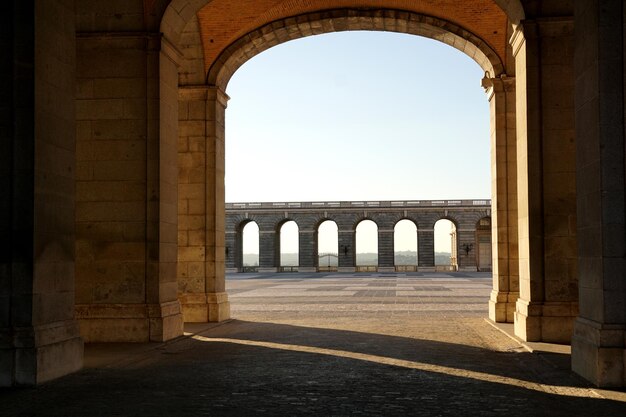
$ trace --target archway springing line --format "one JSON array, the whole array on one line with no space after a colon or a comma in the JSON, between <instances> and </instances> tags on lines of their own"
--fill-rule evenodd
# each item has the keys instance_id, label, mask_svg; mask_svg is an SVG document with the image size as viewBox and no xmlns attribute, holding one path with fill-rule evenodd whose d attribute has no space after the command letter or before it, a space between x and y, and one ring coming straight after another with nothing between
<instances>
[{"instance_id":1,"label":"archway springing line","mask_svg":"<svg viewBox=\"0 0 626 417\"><path fill-rule=\"evenodd\" d=\"M280 267L291 266L299 266L299 228L295 221L286 221L280 228Z\"/></svg>"},{"instance_id":2,"label":"archway springing line","mask_svg":"<svg viewBox=\"0 0 626 417\"><path fill-rule=\"evenodd\" d=\"M250 221L242 228L242 265L245 267L259 267L259 228L256 222Z\"/></svg>"},{"instance_id":3,"label":"archway springing line","mask_svg":"<svg viewBox=\"0 0 626 417\"><path fill-rule=\"evenodd\" d=\"M454 223L447 219L440 219L435 223L434 228L435 265L444 266L449 266L453 268L457 267L456 246L456 227Z\"/></svg>"},{"instance_id":4,"label":"archway springing line","mask_svg":"<svg viewBox=\"0 0 626 417\"><path fill-rule=\"evenodd\" d=\"M417 229L415 223L408 219L404 219L395 224L394 230L394 265L399 266L418 266L418 252Z\"/></svg>"},{"instance_id":5,"label":"archway springing line","mask_svg":"<svg viewBox=\"0 0 626 417\"><path fill-rule=\"evenodd\" d=\"M378 226L371 220L363 220L356 226L356 266L378 266Z\"/></svg>"},{"instance_id":6,"label":"archway springing line","mask_svg":"<svg viewBox=\"0 0 626 417\"><path fill-rule=\"evenodd\" d=\"M318 267L321 268L333 269L338 267L338 226L333 220L326 220L319 225L317 232L317 245Z\"/></svg>"}]
</instances>

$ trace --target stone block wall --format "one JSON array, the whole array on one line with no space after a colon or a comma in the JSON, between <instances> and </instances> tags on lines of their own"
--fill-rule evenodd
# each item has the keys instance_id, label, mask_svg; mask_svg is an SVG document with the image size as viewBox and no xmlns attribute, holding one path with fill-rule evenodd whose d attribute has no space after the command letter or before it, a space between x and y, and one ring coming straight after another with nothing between
<instances>
[{"instance_id":1,"label":"stone block wall","mask_svg":"<svg viewBox=\"0 0 626 417\"><path fill-rule=\"evenodd\" d=\"M76 246L77 262L76 311L81 324L81 333L86 341L136 341L167 340L182 334L182 317L176 295L177 221L176 217L177 187L176 167L177 83L176 52L157 34L131 32L125 33L98 31L108 13L99 14L88 8L83 16L82 4L78 13L83 26L78 34L76 125L77 138L76 213Z\"/></svg>"},{"instance_id":2,"label":"stone block wall","mask_svg":"<svg viewBox=\"0 0 626 417\"><path fill-rule=\"evenodd\" d=\"M1 205L0 290L0 386L37 384L77 370L82 366L83 345L74 316L74 177L75 169L74 150L75 140L74 121L75 53L74 0L52 0L47 2L11 1L2 16L3 38L1 73L5 84L0 95L0 128L1 181L5 203Z\"/></svg>"},{"instance_id":3,"label":"stone block wall","mask_svg":"<svg viewBox=\"0 0 626 417\"><path fill-rule=\"evenodd\" d=\"M192 322L220 321L229 317L229 306L225 290L225 258L224 201L224 121L227 96L217 89L203 85L180 87L178 106L178 180L179 184L178 205L178 296L181 302L185 321Z\"/></svg>"}]
</instances>

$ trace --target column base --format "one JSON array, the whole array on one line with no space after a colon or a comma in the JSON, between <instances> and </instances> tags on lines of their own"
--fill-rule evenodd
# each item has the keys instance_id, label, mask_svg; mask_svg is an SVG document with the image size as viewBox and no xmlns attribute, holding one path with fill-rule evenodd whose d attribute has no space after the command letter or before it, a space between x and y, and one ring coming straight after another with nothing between
<instances>
[{"instance_id":1,"label":"column base","mask_svg":"<svg viewBox=\"0 0 626 417\"><path fill-rule=\"evenodd\" d=\"M337 273L338 272L349 273L353 273L357 270L356 269L355 267L338 267Z\"/></svg>"},{"instance_id":2,"label":"column base","mask_svg":"<svg viewBox=\"0 0 626 417\"><path fill-rule=\"evenodd\" d=\"M532 342L541 342L567 344L571 342L574 321L578 314L578 302L537 302L535 303L520 299L516 301L516 307L514 321L514 327L515 335L525 341Z\"/></svg>"},{"instance_id":3,"label":"column base","mask_svg":"<svg viewBox=\"0 0 626 417\"><path fill-rule=\"evenodd\" d=\"M201 323L212 322L219 322L230 319L230 305L226 292L218 293L204 293L200 294L194 293L186 293L179 296L182 307L183 316L185 322Z\"/></svg>"},{"instance_id":4,"label":"column base","mask_svg":"<svg viewBox=\"0 0 626 417\"><path fill-rule=\"evenodd\" d=\"M227 273L238 273L239 271L239 269L237 268L226 268L225 271Z\"/></svg>"},{"instance_id":5,"label":"column base","mask_svg":"<svg viewBox=\"0 0 626 417\"><path fill-rule=\"evenodd\" d=\"M257 270L258 273L276 273L278 272L278 268L276 267L259 267Z\"/></svg>"},{"instance_id":6,"label":"column base","mask_svg":"<svg viewBox=\"0 0 626 417\"><path fill-rule=\"evenodd\" d=\"M502 292L495 290L493 290L490 297L489 304L489 318L493 321L499 323L513 323L515 314L517 300L519 297L519 292Z\"/></svg>"},{"instance_id":7,"label":"column base","mask_svg":"<svg viewBox=\"0 0 626 417\"><path fill-rule=\"evenodd\" d=\"M76 305L76 316L80 324L81 335L86 343L105 342L163 342L183 335L183 319L179 300L158 304L86 304Z\"/></svg>"},{"instance_id":8,"label":"column base","mask_svg":"<svg viewBox=\"0 0 626 417\"><path fill-rule=\"evenodd\" d=\"M80 337L78 323L74 320L68 320L39 326L7 329L0 329L0 387L21 386L33 386L80 370L83 365L83 341Z\"/></svg>"},{"instance_id":9,"label":"column base","mask_svg":"<svg viewBox=\"0 0 626 417\"><path fill-rule=\"evenodd\" d=\"M396 273L395 266L379 266L378 268L378 272L383 273Z\"/></svg>"},{"instance_id":10,"label":"column base","mask_svg":"<svg viewBox=\"0 0 626 417\"><path fill-rule=\"evenodd\" d=\"M312 273L317 272L317 268L315 267L300 267L302 266L298 267L298 272L305 273Z\"/></svg>"},{"instance_id":11,"label":"column base","mask_svg":"<svg viewBox=\"0 0 626 417\"><path fill-rule=\"evenodd\" d=\"M571 358L572 370L587 380L599 387L610 388L626 387L626 325L608 325L578 317L575 322L572 343L572 353Z\"/></svg>"}]
</instances>

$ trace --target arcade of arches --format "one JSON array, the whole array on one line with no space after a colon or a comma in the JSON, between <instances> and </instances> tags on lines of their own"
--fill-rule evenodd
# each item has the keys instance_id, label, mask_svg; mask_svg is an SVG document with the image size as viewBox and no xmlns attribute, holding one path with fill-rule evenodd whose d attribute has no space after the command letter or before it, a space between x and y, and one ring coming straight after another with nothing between
<instances>
[{"instance_id":1,"label":"arcade of arches","mask_svg":"<svg viewBox=\"0 0 626 417\"><path fill-rule=\"evenodd\" d=\"M226 270L230 272L250 272L243 263L244 229L255 223L259 231L258 254L258 272L278 272L285 266L290 271L296 269L301 272L328 270L330 259L326 259L326 268L320 268L320 246L325 246L318 236L321 225L328 220L337 228L335 242L331 246L337 259L335 271L344 272L375 271L382 272L435 270L435 226L440 222L446 223L451 256L450 264L455 270L476 271L491 271L491 205L489 200L455 200L427 201L396 201L253 203L226 203L225 258ZM419 254L411 264L398 265L394 260L396 228L402 222L409 222L413 227L414 250ZM299 237L297 245L298 260L288 266L281 260L283 229L286 224L295 224L294 232ZM366 245L376 244L378 260L360 261L359 256L361 242ZM363 241L359 228L369 222L369 230ZM462 249L463 256L457 257L458 249Z\"/></svg>"},{"instance_id":2,"label":"arcade of arches","mask_svg":"<svg viewBox=\"0 0 626 417\"><path fill-rule=\"evenodd\" d=\"M624 123L624 6L622 0L318 0L130 0L122 2L10 0L1 16L0 158L2 174L0 276L0 386L41 383L81 368L84 341L165 341L181 334L183 321L220 321L229 317L228 297L225 291L224 122L228 78L249 58L287 40L333 31L358 30L393 31L429 37L447 44L472 57L486 74L482 81L491 108L493 290L489 303L491 320L514 323L516 336L529 341L572 343L572 369L599 386L626 386L626 239Z\"/></svg>"}]
</instances>

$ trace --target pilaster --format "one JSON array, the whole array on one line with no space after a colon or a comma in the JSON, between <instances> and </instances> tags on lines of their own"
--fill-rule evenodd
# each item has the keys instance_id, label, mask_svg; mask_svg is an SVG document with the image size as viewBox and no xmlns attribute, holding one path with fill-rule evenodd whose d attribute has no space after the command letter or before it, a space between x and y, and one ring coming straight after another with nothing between
<instances>
[{"instance_id":1,"label":"pilaster","mask_svg":"<svg viewBox=\"0 0 626 417\"><path fill-rule=\"evenodd\" d=\"M269 230L260 228L259 233L259 267L258 272L265 273L273 273L278 271L280 255L278 243L279 235L276 230Z\"/></svg>"},{"instance_id":2,"label":"pilaster","mask_svg":"<svg viewBox=\"0 0 626 417\"><path fill-rule=\"evenodd\" d=\"M421 228L417 230L418 236L418 269L425 271L434 271L435 267L434 242L434 229L432 228L427 229Z\"/></svg>"},{"instance_id":3,"label":"pilaster","mask_svg":"<svg viewBox=\"0 0 626 417\"><path fill-rule=\"evenodd\" d=\"M225 320L230 317L229 303L225 290L225 261L226 257L224 191L224 119L228 96L216 87L203 85L179 87L179 188L179 234L178 251L179 273L179 300L181 301L185 322L212 322Z\"/></svg>"},{"instance_id":4,"label":"pilaster","mask_svg":"<svg viewBox=\"0 0 626 417\"><path fill-rule=\"evenodd\" d=\"M243 246L243 242L238 242L238 232L235 230L225 230L225 264L226 272L238 272L243 263L243 256L242 252Z\"/></svg>"},{"instance_id":5,"label":"pilaster","mask_svg":"<svg viewBox=\"0 0 626 417\"><path fill-rule=\"evenodd\" d=\"M298 272L317 272L317 267L316 234L316 230L309 228L299 228L299 259Z\"/></svg>"},{"instance_id":6,"label":"pilaster","mask_svg":"<svg viewBox=\"0 0 626 417\"><path fill-rule=\"evenodd\" d=\"M515 77L503 75L499 77L482 79L490 103L491 123L490 128L491 150L492 202L491 220L492 224L492 271L493 287L489 303L489 317L492 321L513 323L516 302L519 296L518 228L516 125L516 102Z\"/></svg>"},{"instance_id":7,"label":"pilaster","mask_svg":"<svg viewBox=\"0 0 626 417\"><path fill-rule=\"evenodd\" d=\"M460 227L457 230L457 240L456 238L457 246L457 263L459 271L468 271L477 272L477 262L476 264L477 257L476 253L477 249L476 238L476 233L475 229Z\"/></svg>"},{"instance_id":8,"label":"pilaster","mask_svg":"<svg viewBox=\"0 0 626 417\"><path fill-rule=\"evenodd\" d=\"M338 272L355 272L355 264L356 258L355 253L355 238L356 232L352 229L343 229L339 225L338 234L339 245L338 264Z\"/></svg>"},{"instance_id":9,"label":"pilaster","mask_svg":"<svg viewBox=\"0 0 626 417\"><path fill-rule=\"evenodd\" d=\"M573 321L577 314L577 295L576 212L574 125L574 78L571 63L573 59L573 21L569 16L522 21L512 39L516 68L518 231L520 279L520 293L515 312L515 334L523 340L567 343L571 340Z\"/></svg>"},{"instance_id":10,"label":"pilaster","mask_svg":"<svg viewBox=\"0 0 626 417\"><path fill-rule=\"evenodd\" d=\"M382 227L378 229L378 272L395 272L394 257L394 228L387 229Z\"/></svg>"}]
</instances>

